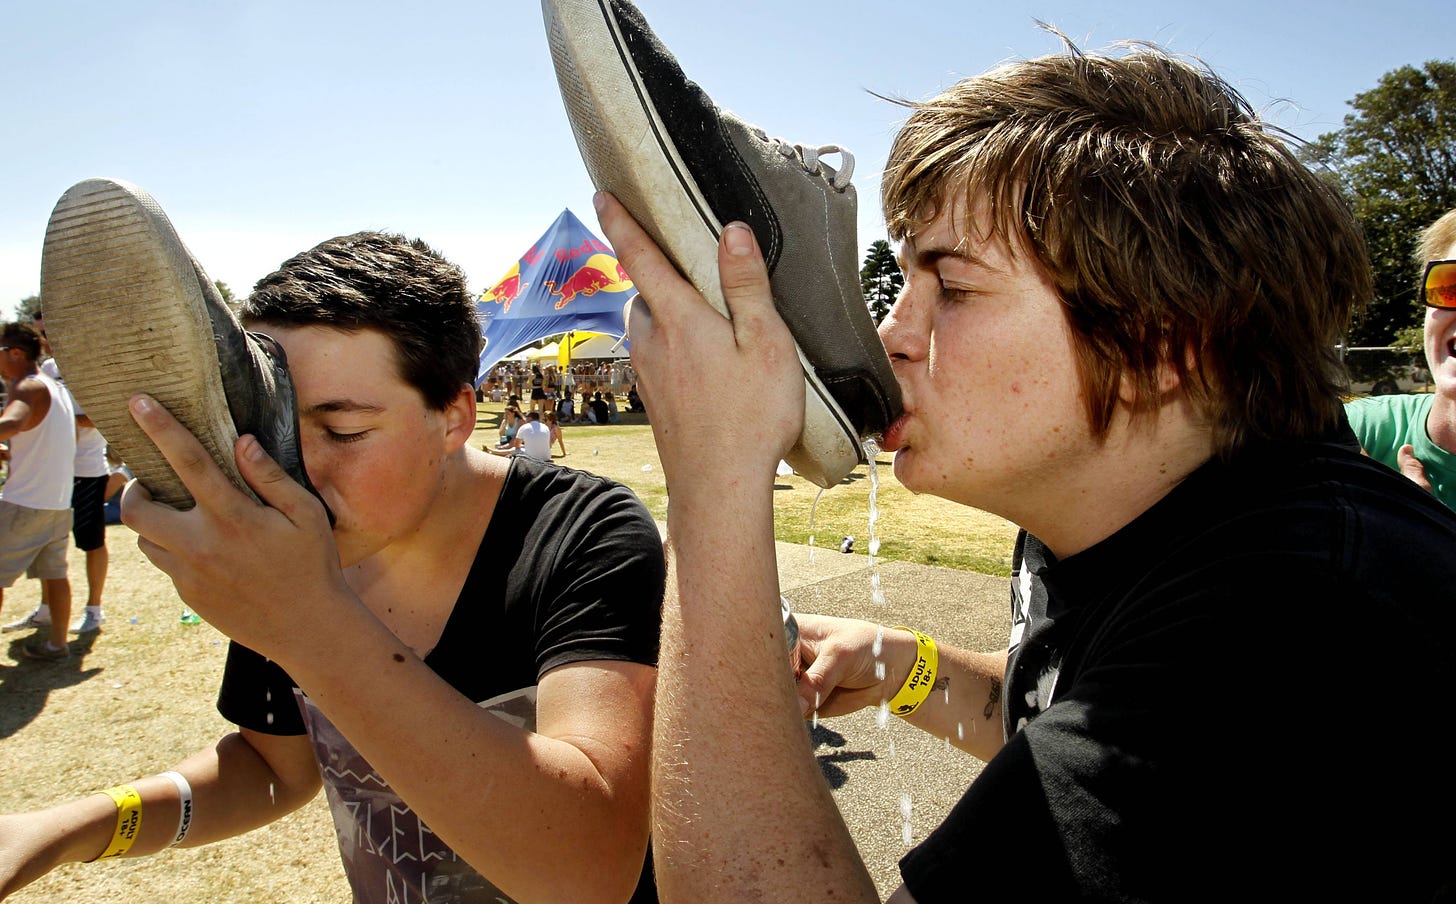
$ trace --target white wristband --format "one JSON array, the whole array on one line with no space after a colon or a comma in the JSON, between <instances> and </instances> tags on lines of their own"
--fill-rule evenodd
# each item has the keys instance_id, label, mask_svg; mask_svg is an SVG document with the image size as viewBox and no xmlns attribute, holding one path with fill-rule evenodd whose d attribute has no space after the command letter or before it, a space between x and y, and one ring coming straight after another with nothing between
<instances>
[{"instance_id":1,"label":"white wristband","mask_svg":"<svg viewBox=\"0 0 1456 904\"><path fill-rule=\"evenodd\" d=\"M171 781L176 786L180 799L180 806L178 827L174 838L168 846L174 846L182 841L189 831L193 813L193 794L187 779L179 773L174 771L168 771L160 774Z\"/></svg>"}]
</instances>

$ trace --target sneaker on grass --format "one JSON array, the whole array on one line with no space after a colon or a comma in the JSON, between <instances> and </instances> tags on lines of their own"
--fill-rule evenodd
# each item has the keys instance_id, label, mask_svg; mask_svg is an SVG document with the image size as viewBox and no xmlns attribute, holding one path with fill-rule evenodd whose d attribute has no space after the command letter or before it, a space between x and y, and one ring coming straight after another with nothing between
<instances>
[{"instance_id":1,"label":"sneaker on grass","mask_svg":"<svg viewBox=\"0 0 1456 904\"><path fill-rule=\"evenodd\" d=\"M70 651L68 646L62 646L58 649L52 648L46 639L22 645L22 653L26 658L44 661L63 662L70 660Z\"/></svg>"},{"instance_id":2,"label":"sneaker on grass","mask_svg":"<svg viewBox=\"0 0 1456 904\"><path fill-rule=\"evenodd\" d=\"M80 622L70 628L69 633L81 635L98 631L105 620L104 613L94 611L86 608Z\"/></svg>"},{"instance_id":3,"label":"sneaker on grass","mask_svg":"<svg viewBox=\"0 0 1456 904\"><path fill-rule=\"evenodd\" d=\"M41 630L48 629L52 622L48 619L41 620L38 616L39 608L17 620L0 626L0 632L7 633L30 630Z\"/></svg>"},{"instance_id":4,"label":"sneaker on grass","mask_svg":"<svg viewBox=\"0 0 1456 904\"><path fill-rule=\"evenodd\" d=\"M842 480L864 457L860 437L879 436L902 411L899 390L860 287L852 155L834 145L817 147L784 142L716 107L709 96L686 76L634 6L624 0L542 0L551 50L564 102L582 155L597 188L613 193L706 299L726 315L717 269L717 245L724 224L738 219L752 226L768 265L776 307L796 340L807 387L804 432L786 459L799 474L826 488ZM825 161L826 156L838 156L838 169Z\"/></svg>"}]
</instances>

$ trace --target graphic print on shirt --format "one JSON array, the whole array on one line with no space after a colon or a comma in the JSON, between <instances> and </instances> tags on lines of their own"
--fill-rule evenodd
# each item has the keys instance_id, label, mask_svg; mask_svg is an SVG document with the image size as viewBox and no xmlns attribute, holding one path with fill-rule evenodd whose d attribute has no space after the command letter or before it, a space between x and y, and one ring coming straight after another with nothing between
<instances>
[{"instance_id":1,"label":"graphic print on shirt","mask_svg":"<svg viewBox=\"0 0 1456 904\"><path fill-rule=\"evenodd\" d=\"M511 899L473 869L429 829L317 707L300 691L294 690L319 763L343 859L355 900L370 904L511 904ZM510 723L534 731L536 688L528 687L479 704Z\"/></svg>"},{"instance_id":2,"label":"graphic print on shirt","mask_svg":"<svg viewBox=\"0 0 1456 904\"><path fill-rule=\"evenodd\" d=\"M1051 705L1061 664L1061 652L1045 643L1053 623L1048 611L1048 594L1041 577L1047 565L1047 551L1035 538L1023 532L1018 539L1014 556L1011 586L1012 618L1007 672L1003 694L1003 732L1008 739Z\"/></svg>"}]
</instances>

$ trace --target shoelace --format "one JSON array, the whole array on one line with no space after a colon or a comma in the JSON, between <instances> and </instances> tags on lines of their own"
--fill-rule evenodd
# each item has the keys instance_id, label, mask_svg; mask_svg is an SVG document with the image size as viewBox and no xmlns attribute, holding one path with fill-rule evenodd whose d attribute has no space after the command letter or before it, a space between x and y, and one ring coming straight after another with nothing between
<instances>
[{"instance_id":1,"label":"shoelace","mask_svg":"<svg viewBox=\"0 0 1456 904\"><path fill-rule=\"evenodd\" d=\"M825 145L814 148L792 143L780 138L769 136L763 129L754 129L754 134L761 140L768 142L785 158L797 161L802 168L811 175L819 176L825 167L821 166L820 157L837 153L841 159L841 166L830 180L830 185L837 191L843 192L850 186L854 167L854 159L851 152L836 145Z\"/></svg>"}]
</instances>

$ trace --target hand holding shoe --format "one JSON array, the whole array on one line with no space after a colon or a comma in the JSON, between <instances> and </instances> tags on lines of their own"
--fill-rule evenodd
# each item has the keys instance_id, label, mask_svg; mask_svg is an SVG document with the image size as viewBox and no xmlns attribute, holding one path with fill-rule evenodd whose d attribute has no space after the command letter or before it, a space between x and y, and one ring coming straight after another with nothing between
<instances>
[{"instance_id":1,"label":"hand holding shoe","mask_svg":"<svg viewBox=\"0 0 1456 904\"><path fill-rule=\"evenodd\" d=\"M616 199L604 193L596 197L601 226L642 294L629 305L627 319L639 389L649 411L667 479L675 491L691 480L706 479L731 486L747 480L768 490L777 464L799 436L804 416L804 386L793 340L774 307L766 270L751 230L741 224L729 224L719 245L719 277L733 319L725 319L683 278Z\"/></svg>"}]
</instances>

